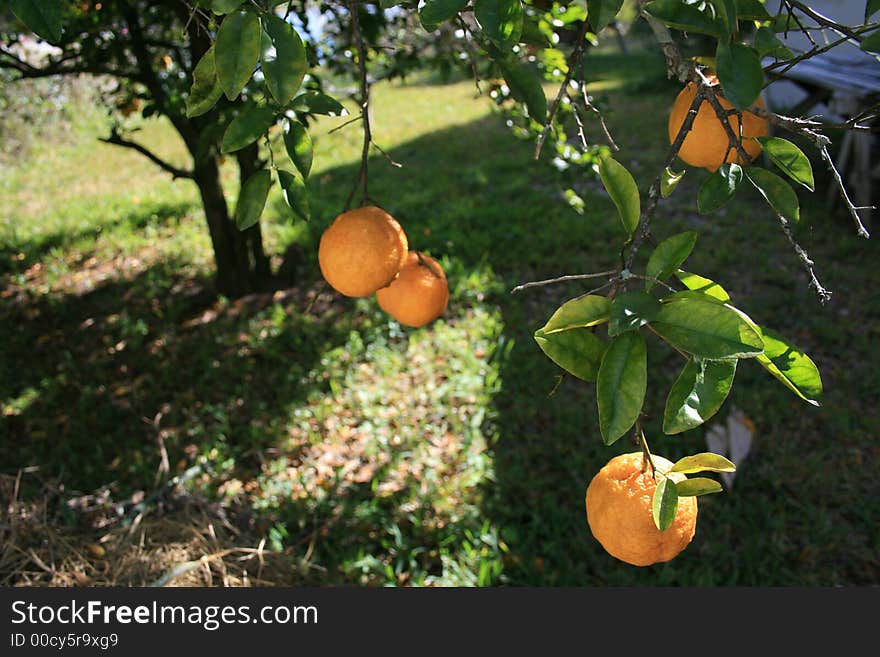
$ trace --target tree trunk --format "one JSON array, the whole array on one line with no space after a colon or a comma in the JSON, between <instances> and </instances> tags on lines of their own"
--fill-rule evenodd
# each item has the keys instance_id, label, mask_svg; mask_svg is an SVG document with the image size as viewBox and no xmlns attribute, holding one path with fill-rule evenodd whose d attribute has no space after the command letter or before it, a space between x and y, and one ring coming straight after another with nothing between
<instances>
[{"instance_id":1,"label":"tree trunk","mask_svg":"<svg viewBox=\"0 0 880 657\"><path fill-rule=\"evenodd\" d=\"M271 273L269 260L264 251L260 224L258 221L254 226L244 231L244 235L254 272L259 283L268 281ZM240 187L244 184L252 175L262 168L262 164L259 160L259 150L256 142L237 152L240 176Z\"/></svg>"},{"instance_id":2,"label":"tree trunk","mask_svg":"<svg viewBox=\"0 0 880 657\"><path fill-rule=\"evenodd\" d=\"M261 237L259 230L238 231L231 219L220 179L220 174L217 159L210 157L204 159L196 165L194 179L200 193L213 248L216 268L216 286L219 293L232 298L236 298L264 289L269 275L268 260L263 253ZM257 253L262 256L263 261L252 256Z\"/></svg>"}]
</instances>

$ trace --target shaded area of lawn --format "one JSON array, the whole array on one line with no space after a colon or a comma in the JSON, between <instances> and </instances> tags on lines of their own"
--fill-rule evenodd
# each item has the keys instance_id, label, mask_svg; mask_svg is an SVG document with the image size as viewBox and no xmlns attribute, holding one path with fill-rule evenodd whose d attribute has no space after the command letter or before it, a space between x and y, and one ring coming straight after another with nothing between
<instances>
[{"instance_id":1,"label":"shaded area of lawn","mask_svg":"<svg viewBox=\"0 0 880 657\"><path fill-rule=\"evenodd\" d=\"M39 462L42 481L64 482L68 495L108 487L130 521L140 493L155 490L161 443L168 453L169 477L199 468L186 487L187 499L221 511L241 535L231 540L250 547L263 539L303 581L323 583L602 585L820 585L877 583L880 542L877 431L880 378L877 372L878 274L866 264L877 256L876 243L857 240L845 220L806 203L799 234L835 297L830 307L819 307L782 234L756 195L745 195L719 214L703 218L692 209L702 172L690 171L676 194L663 204L654 229L658 238L690 228L701 235L689 269L722 282L743 309L782 332L815 357L828 394L821 410L804 405L752 363L743 363L729 404L743 410L757 426L755 444L731 491L700 500L700 522L694 543L673 563L637 570L607 557L587 531L583 498L589 478L614 454L634 449L625 439L607 449L598 435L593 386L567 378L556 388L559 370L540 353L531 336L559 303L584 291L576 285L532 290L513 297L508 291L522 280L613 268L621 236L613 207L594 178L532 161L532 144L512 139L501 118L473 108L430 129L413 123L429 107L471 94L468 85L380 87L375 96L403 117L383 145L404 168L394 169L380 156L371 161L370 192L405 226L412 245L441 259L452 285L452 302L444 319L421 331L404 331L380 313L373 300L344 300L326 290L314 257L318 236L341 206L355 177L356 131L318 138L320 163L310 182L315 220L309 227L273 220L269 234L300 251L296 286L231 304L210 294L199 218L181 206L179 223L156 204L79 238L22 238L7 255L17 257L4 281L0 322L6 338L1 384L0 457L5 474ZM663 157L665 112L675 87L608 85L608 120L625 161L645 189ZM670 458L704 450L702 429L674 438L660 435L659 420L669 385L681 365L676 354L652 342L646 428L655 451ZM52 520L100 536L91 519L61 503ZM568 208L561 191L570 185L587 201L583 216ZM164 509L179 506L175 496L162 495Z\"/></svg>"}]
</instances>

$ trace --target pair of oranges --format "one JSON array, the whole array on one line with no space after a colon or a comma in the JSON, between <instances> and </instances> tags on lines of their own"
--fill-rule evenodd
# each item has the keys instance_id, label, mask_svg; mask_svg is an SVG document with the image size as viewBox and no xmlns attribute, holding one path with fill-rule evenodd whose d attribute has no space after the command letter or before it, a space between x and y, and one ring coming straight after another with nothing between
<instances>
[{"instance_id":1,"label":"pair of oranges","mask_svg":"<svg viewBox=\"0 0 880 657\"><path fill-rule=\"evenodd\" d=\"M373 206L367 206L341 213L323 233L319 244L318 257L321 272L327 282L337 291L349 297L366 297L375 293L380 307L401 324L416 328L426 325L437 318L445 311L449 296L447 279L441 265L432 257L417 251L410 251L407 236L400 224L386 210Z\"/></svg>"}]
</instances>

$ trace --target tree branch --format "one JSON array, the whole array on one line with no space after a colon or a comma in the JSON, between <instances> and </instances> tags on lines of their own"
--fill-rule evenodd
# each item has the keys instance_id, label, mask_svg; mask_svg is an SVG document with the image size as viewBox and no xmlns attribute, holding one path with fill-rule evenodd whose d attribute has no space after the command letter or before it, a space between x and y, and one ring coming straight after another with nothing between
<instances>
[{"instance_id":1,"label":"tree branch","mask_svg":"<svg viewBox=\"0 0 880 657\"><path fill-rule=\"evenodd\" d=\"M700 107L705 99L707 87L700 85L697 89L695 96L689 108L685 118L670 148L660 174L656 177L648 191L649 198L648 203L640 219L632 245L623 265L624 269L631 269L638 251L650 233L650 225L658 203L663 172L673 163L694 123Z\"/></svg>"},{"instance_id":2,"label":"tree branch","mask_svg":"<svg viewBox=\"0 0 880 657\"><path fill-rule=\"evenodd\" d=\"M857 207L850 198L841 175L836 167L828 149L831 141L827 136L813 129L824 125L816 121L779 115L761 108L756 108L756 113L773 123L790 131L802 135L811 141L819 152L829 171L844 203L856 226L857 233L860 237L869 238L870 234L862 221L858 211L863 208Z\"/></svg>"},{"instance_id":3,"label":"tree branch","mask_svg":"<svg viewBox=\"0 0 880 657\"><path fill-rule=\"evenodd\" d=\"M795 252L803 267L807 273L810 279L809 287L814 289L819 299L820 303L824 305L830 300L832 293L822 286L817 277L813 268L813 262L807 253L795 239L793 235L787 219L782 215L777 212L777 218L785 235Z\"/></svg>"},{"instance_id":4,"label":"tree branch","mask_svg":"<svg viewBox=\"0 0 880 657\"><path fill-rule=\"evenodd\" d=\"M372 133L369 114L369 98L370 88L367 73L366 60L367 56L363 36L360 29L358 11L358 0L350 0L349 7L351 18L351 26L357 51L360 83L360 95L359 104L361 108L363 131L363 143L361 155L361 163L358 178L347 198L345 205L345 210L350 209L353 198L358 186L361 186L361 201L368 199L368 164Z\"/></svg>"},{"instance_id":5,"label":"tree branch","mask_svg":"<svg viewBox=\"0 0 880 657\"><path fill-rule=\"evenodd\" d=\"M180 169L170 164L142 145L138 143L124 139L114 130L108 138L98 138L102 142L132 149L140 153L164 170L171 174L174 179L181 178L190 179L194 179L194 171L188 170Z\"/></svg>"},{"instance_id":6,"label":"tree branch","mask_svg":"<svg viewBox=\"0 0 880 657\"><path fill-rule=\"evenodd\" d=\"M511 294L515 294L520 291L530 288L555 284L575 280L582 280L595 278L599 278L618 275L620 271L612 270L587 274L567 275L549 279L529 282L518 285L511 290Z\"/></svg>"},{"instance_id":7,"label":"tree branch","mask_svg":"<svg viewBox=\"0 0 880 657\"><path fill-rule=\"evenodd\" d=\"M539 159L542 149L553 123L554 118L563 96L567 94L567 88L570 82L575 69L583 52L586 42L586 34L589 28L589 20L584 20L576 38L576 44L568 60L568 70L549 109L547 119L543 129L537 140L534 155L535 160Z\"/></svg>"},{"instance_id":8,"label":"tree branch","mask_svg":"<svg viewBox=\"0 0 880 657\"><path fill-rule=\"evenodd\" d=\"M93 62L88 63L84 62L62 66L62 64L69 61L73 55L68 54L57 60L51 62L45 67L34 66L18 57L10 51L0 47L0 68L5 68L17 71L24 78L31 79L49 77L56 75L87 74L96 75L107 75L142 82L141 76L135 71L118 69Z\"/></svg>"}]
</instances>

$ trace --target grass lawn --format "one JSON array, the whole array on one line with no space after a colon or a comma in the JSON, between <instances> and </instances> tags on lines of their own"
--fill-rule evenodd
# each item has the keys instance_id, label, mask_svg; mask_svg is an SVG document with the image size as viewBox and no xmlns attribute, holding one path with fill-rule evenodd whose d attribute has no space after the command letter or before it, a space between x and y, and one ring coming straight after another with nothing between
<instances>
[{"instance_id":1,"label":"grass lawn","mask_svg":"<svg viewBox=\"0 0 880 657\"><path fill-rule=\"evenodd\" d=\"M808 585L877 584L880 579L880 486L877 482L880 416L880 280L877 241L859 240L847 217L821 203L828 176L816 166L820 194L800 194L803 218L796 231L834 300L820 307L784 236L757 194L742 191L734 203L710 217L697 214L694 199L705 172L690 170L674 196L662 202L653 230L658 239L691 228L700 235L688 268L723 284L740 307L807 350L822 371L826 395L821 409L801 402L753 363L743 363L721 419L735 406L756 425L753 447L730 491L701 499L697 536L684 553L670 563L638 570L610 558L589 534L583 499L589 478L613 455L635 449L627 439L605 448L598 433L594 386L565 377L531 339L559 303L585 291L575 283L509 294L523 280L609 269L616 263L621 234L614 208L596 177L531 160L533 144L513 138L500 113L465 80L446 84L417 82L376 85L373 106L375 139L403 168L394 168L378 153L370 164L370 192L405 226L411 245L440 259L451 283L447 315L424 330L401 329L371 300L341 299L321 281L315 253L320 233L340 210L357 173L361 134L357 124L329 133L342 119L324 119L311 129L317 153L310 181L313 221L307 224L289 219L274 189L264 233L272 253L298 252L294 286L232 302L211 293L211 249L193 185L164 175L138 154L96 142L101 122L87 114L76 119L67 143L45 145L0 175L0 494L15 512L0 527L0 583L148 583L179 564L229 547L247 564L222 559L174 578L174 582L447 585ZM666 113L677 87L631 73L663 69L654 55L621 56L600 50L590 56L597 96L624 161L645 191L666 153ZM671 438L660 433L663 403L680 366L679 355L652 342L645 425L653 451L672 459L706 449L703 427ZM185 152L168 125L150 120L138 135L171 161L186 164ZM565 201L566 187L586 201L581 215ZM591 121L588 137L600 141L601 133ZM224 172L232 191L236 172Z\"/></svg>"}]
</instances>

